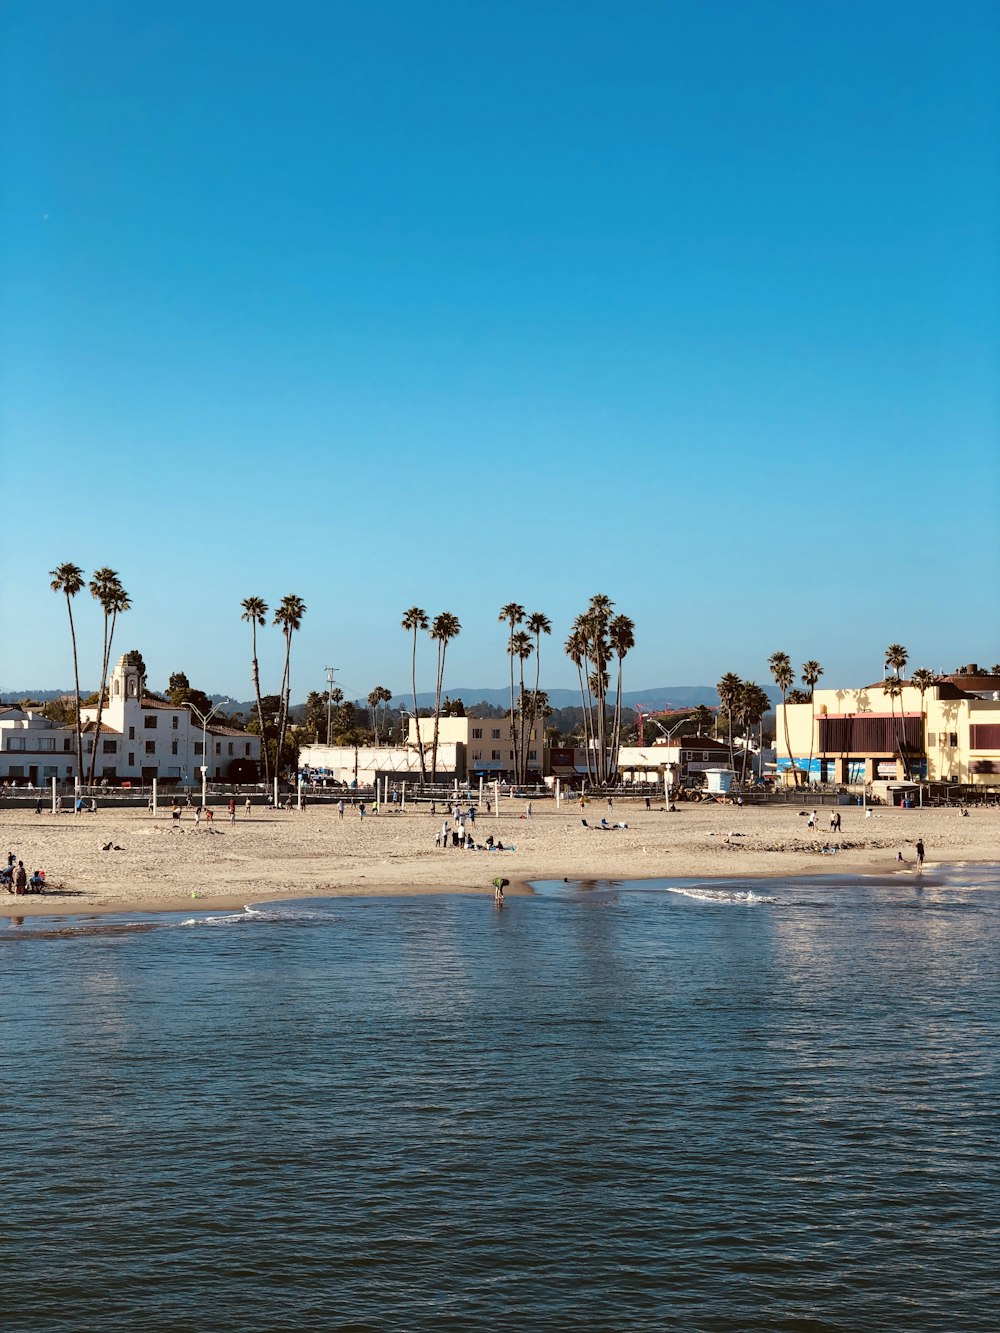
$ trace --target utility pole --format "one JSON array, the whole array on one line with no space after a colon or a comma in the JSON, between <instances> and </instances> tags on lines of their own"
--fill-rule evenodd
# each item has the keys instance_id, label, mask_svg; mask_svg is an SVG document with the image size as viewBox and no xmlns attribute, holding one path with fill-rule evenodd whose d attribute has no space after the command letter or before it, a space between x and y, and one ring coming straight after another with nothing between
<instances>
[{"instance_id":1,"label":"utility pole","mask_svg":"<svg viewBox=\"0 0 1000 1333\"><path fill-rule=\"evenodd\" d=\"M327 730L326 743L328 747L331 744L332 726L332 695L335 673L339 668L327 666L325 669L327 684Z\"/></svg>"}]
</instances>

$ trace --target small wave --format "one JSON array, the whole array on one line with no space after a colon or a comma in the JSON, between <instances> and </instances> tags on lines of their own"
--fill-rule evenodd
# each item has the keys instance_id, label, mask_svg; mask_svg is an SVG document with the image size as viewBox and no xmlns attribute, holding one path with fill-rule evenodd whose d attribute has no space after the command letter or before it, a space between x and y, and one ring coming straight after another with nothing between
<instances>
[{"instance_id":1,"label":"small wave","mask_svg":"<svg viewBox=\"0 0 1000 1333\"><path fill-rule=\"evenodd\" d=\"M776 897L756 894L753 890L738 891L684 888L668 886L666 891L701 901L716 903L743 905L752 905L775 904L779 901Z\"/></svg>"}]
</instances>

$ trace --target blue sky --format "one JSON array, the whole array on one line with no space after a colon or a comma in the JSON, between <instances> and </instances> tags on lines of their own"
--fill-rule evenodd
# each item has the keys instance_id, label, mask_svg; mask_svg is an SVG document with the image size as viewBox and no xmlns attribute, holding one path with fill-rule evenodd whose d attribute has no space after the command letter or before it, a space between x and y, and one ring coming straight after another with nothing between
<instances>
[{"instance_id":1,"label":"blue sky","mask_svg":"<svg viewBox=\"0 0 1000 1333\"><path fill-rule=\"evenodd\" d=\"M37 3L0 10L3 185L0 203L0 407L5 523L0 689L66 687L72 678L64 604L48 590L48 570L64 561L117 568L134 602L117 645L142 649L154 688L179 669L204 689L250 695L242 598L300 594L309 608L295 647L293 695L320 688L329 663L351 694L409 683L409 642L398 623L406 606L455 611L464 628L448 654L453 685L502 685L507 670L498 607L514 599L554 620L543 683L576 683L560 644L592 593L607 593L638 626L625 686L712 682L728 669L763 681L771 651L820 659L831 685L878 677L886 643L906 643L914 666L1000 661L1000 187L1000 13L993 4L486 4ZM100 619L87 595L77 599L84 683L96 683ZM276 630L262 639L263 684L278 687L280 645ZM432 683L429 649L417 685Z\"/></svg>"}]
</instances>

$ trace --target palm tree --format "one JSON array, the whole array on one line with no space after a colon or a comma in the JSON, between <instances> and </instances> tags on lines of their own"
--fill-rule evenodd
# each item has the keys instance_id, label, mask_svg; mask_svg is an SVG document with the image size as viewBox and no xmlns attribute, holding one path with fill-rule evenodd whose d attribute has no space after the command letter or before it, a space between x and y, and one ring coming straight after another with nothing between
<instances>
[{"instance_id":1,"label":"palm tree","mask_svg":"<svg viewBox=\"0 0 1000 1333\"><path fill-rule=\"evenodd\" d=\"M727 717L729 745L730 768L735 770L735 763L733 733L733 725L739 693L743 686L741 678L733 672L728 672L719 680L716 689L720 702L720 713L725 712Z\"/></svg>"},{"instance_id":2,"label":"palm tree","mask_svg":"<svg viewBox=\"0 0 1000 1333\"><path fill-rule=\"evenodd\" d=\"M524 681L524 664L531 656L533 648L529 634L523 630L518 630L511 638L508 648L511 658L511 665L516 656L519 664L518 673L517 715L511 719L514 756L515 784L523 784L526 776L526 735L525 720L527 702Z\"/></svg>"},{"instance_id":3,"label":"palm tree","mask_svg":"<svg viewBox=\"0 0 1000 1333\"><path fill-rule=\"evenodd\" d=\"M789 737L786 696L794 680L794 674L788 654L783 652L776 652L769 658L769 666L773 679L781 691L782 701L783 724L787 751L795 785L799 786L799 774L792 755Z\"/></svg>"},{"instance_id":4,"label":"palm tree","mask_svg":"<svg viewBox=\"0 0 1000 1333\"><path fill-rule=\"evenodd\" d=\"M418 749L422 782L426 784L427 778L426 763L420 731L420 721L417 700L415 669L417 637L419 630L427 630L429 622L426 612L421 608L414 606L405 611L400 627L413 634L413 644L411 666L411 677L413 700L413 715L416 731L416 741Z\"/></svg>"},{"instance_id":5,"label":"palm tree","mask_svg":"<svg viewBox=\"0 0 1000 1333\"><path fill-rule=\"evenodd\" d=\"M437 668L435 698L434 723L432 745L432 765L431 782L436 783L436 774L441 698L445 660L449 642L460 633L461 627L459 620L453 613L443 612L435 617L429 632L431 639L437 643Z\"/></svg>"},{"instance_id":6,"label":"palm tree","mask_svg":"<svg viewBox=\"0 0 1000 1333\"><path fill-rule=\"evenodd\" d=\"M262 704L256 637L257 628L265 626L269 607L263 599L255 596L249 596L241 603L243 610L241 619L251 624L252 633L252 672L261 742L261 754L264 770L265 784L270 785L270 774L268 750Z\"/></svg>"},{"instance_id":7,"label":"palm tree","mask_svg":"<svg viewBox=\"0 0 1000 1333\"><path fill-rule=\"evenodd\" d=\"M378 709L380 705L391 701L392 693L386 687L378 685L369 693L367 700L371 713L375 747L379 747L379 740Z\"/></svg>"},{"instance_id":8,"label":"palm tree","mask_svg":"<svg viewBox=\"0 0 1000 1333\"><path fill-rule=\"evenodd\" d=\"M921 735L925 758L927 753L926 738L925 696L927 691L935 682L936 678L933 672L927 668L920 667L911 674L911 683L919 690L921 703Z\"/></svg>"},{"instance_id":9,"label":"palm tree","mask_svg":"<svg viewBox=\"0 0 1000 1333\"><path fill-rule=\"evenodd\" d=\"M114 631L118 614L128 610L132 604L122 586L117 572L107 567L103 567L95 572L88 586L92 596L101 603L104 619L102 663L94 738L88 777L88 786L94 786L98 749L107 677L109 670Z\"/></svg>"},{"instance_id":10,"label":"palm tree","mask_svg":"<svg viewBox=\"0 0 1000 1333\"><path fill-rule=\"evenodd\" d=\"M903 675L908 659L907 649L899 643L892 643L886 649L884 658L885 668L892 672L897 688L887 688L888 680L884 681L883 689L889 696L892 725L897 747L903 765L905 777L910 775L907 760L903 750L901 728L897 726L895 714L895 699L900 698L900 711L902 716Z\"/></svg>"},{"instance_id":11,"label":"palm tree","mask_svg":"<svg viewBox=\"0 0 1000 1333\"><path fill-rule=\"evenodd\" d=\"M823 673L823 668L816 660L810 659L801 666L801 679L808 689L811 709L810 748L807 772L808 776L807 781L811 781L812 775L811 767L814 749L815 720L814 693L815 687Z\"/></svg>"},{"instance_id":12,"label":"palm tree","mask_svg":"<svg viewBox=\"0 0 1000 1333\"><path fill-rule=\"evenodd\" d=\"M513 641L516 628L524 621L525 611L524 606L511 602L500 609L497 622L508 624L508 637L507 652L509 659L510 697L510 711L512 742L514 757L514 775L516 783L520 770L520 749L516 723L514 676L514 658L516 654Z\"/></svg>"},{"instance_id":13,"label":"palm tree","mask_svg":"<svg viewBox=\"0 0 1000 1333\"><path fill-rule=\"evenodd\" d=\"M611 620L608 635L609 645L617 660L617 688L614 719L612 731L612 762L617 770L620 743L622 704L622 665L624 657L635 646L634 623L628 616L620 614Z\"/></svg>"},{"instance_id":14,"label":"palm tree","mask_svg":"<svg viewBox=\"0 0 1000 1333\"><path fill-rule=\"evenodd\" d=\"M712 709L701 703L692 712L691 719L695 726L697 735L708 735L715 720Z\"/></svg>"},{"instance_id":15,"label":"palm tree","mask_svg":"<svg viewBox=\"0 0 1000 1333\"><path fill-rule=\"evenodd\" d=\"M290 659L292 635L300 629L302 620L307 608L301 598L296 595L285 595L275 612L272 623L280 627L285 640L285 660L280 697L281 701L280 706L275 769L276 774L280 772L284 742L287 730L290 704Z\"/></svg>"},{"instance_id":16,"label":"palm tree","mask_svg":"<svg viewBox=\"0 0 1000 1333\"><path fill-rule=\"evenodd\" d=\"M534 635L535 643L536 673L535 686L532 696L531 718L528 731L529 739L537 724L539 704L541 697L539 692L540 678L540 640L542 634L551 635L551 623L547 616L543 613L536 611L527 616L526 625L528 632Z\"/></svg>"},{"instance_id":17,"label":"palm tree","mask_svg":"<svg viewBox=\"0 0 1000 1333\"><path fill-rule=\"evenodd\" d=\"M593 780L591 753L590 717L585 672L587 646L585 633L581 621L578 616L563 647L566 654L577 668L581 700L583 739L587 765L588 780Z\"/></svg>"},{"instance_id":18,"label":"palm tree","mask_svg":"<svg viewBox=\"0 0 1000 1333\"><path fill-rule=\"evenodd\" d=\"M588 610L584 617L588 632L589 651L593 669L591 678L595 701L598 758L597 767L600 782L606 783L609 776L609 765L607 747L607 695L609 686L608 667L611 655L608 633L614 603L606 595L598 594L591 597Z\"/></svg>"},{"instance_id":19,"label":"palm tree","mask_svg":"<svg viewBox=\"0 0 1000 1333\"><path fill-rule=\"evenodd\" d=\"M741 784L745 785L747 767L750 751L751 731L754 726L759 726L771 706L771 701L765 690L754 681L742 681L736 694L735 707L743 728L744 742L743 760L741 771Z\"/></svg>"},{"instance_id":20,"label":"palm tree","mask_svg":"<svg viewBox=\"0 0 1000 1333\"><path fill-rule=\"evenodd\" d=\"M78 780L83 781L83 752L82 723L80 711L80 692L77 645L72 610L72 600L84 586L83 569L71 563L65 563L50 572L50 586L53 591L65 593L70 628L73 658L76 715L77 763Z\"/></svg>"}]
</instances>

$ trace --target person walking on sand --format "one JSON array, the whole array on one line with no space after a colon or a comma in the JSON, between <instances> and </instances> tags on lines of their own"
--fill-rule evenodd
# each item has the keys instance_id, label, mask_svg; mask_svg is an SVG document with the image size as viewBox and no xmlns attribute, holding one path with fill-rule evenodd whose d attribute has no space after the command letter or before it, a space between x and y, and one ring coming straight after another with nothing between
<instances>
[{"instance_id":1,"label":"person walking on sand","mask_svg":"<svg viewBox=\"0 0 1000 1333\"><path fill-rule=\"evenodd\" d=\"M841 816L838 810L831 815L830 826L831 833L841 833Z\"/></svg>"},{"instance_id":2,"label":"person walking on sand","mask_svg":"<svg viewBox=\"0 0 1000 1333\"><path fill-rule=\"evenodd\" d=\"M918 839L915 848L918 868L922 868L925 858L925 848L922 839Z\"/></svg>"}]
</instances>

